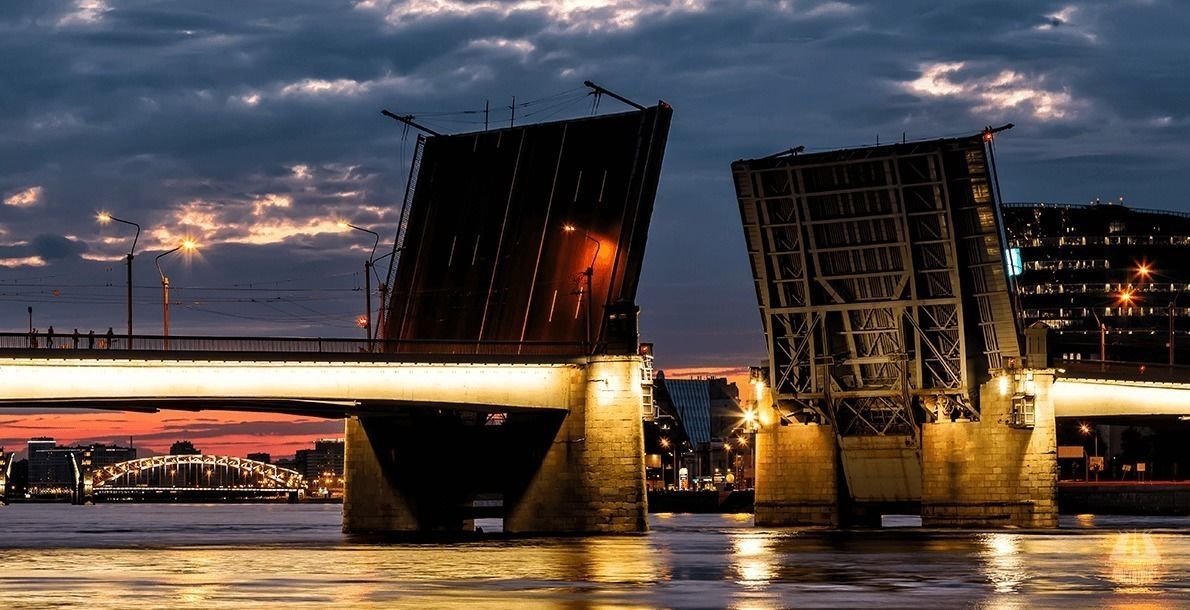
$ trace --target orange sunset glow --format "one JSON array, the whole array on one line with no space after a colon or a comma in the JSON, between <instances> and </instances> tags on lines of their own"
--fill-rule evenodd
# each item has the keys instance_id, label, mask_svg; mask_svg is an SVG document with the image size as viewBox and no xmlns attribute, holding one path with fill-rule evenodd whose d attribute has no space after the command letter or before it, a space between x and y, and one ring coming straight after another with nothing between
<instances>
[{"instance_id":1,"label":"orange sunset glow","mask_svg":"<svg viewBox=\"0 0 1190 610\"><path fill-rule=\"evenodd\" d=\"M342 421L266 413L204 411L199 412L171 411L151 413L79 410L72 412L12 412L0 416L0 446L22 451L28 438L45 436L54 438L61 446L95 442L127 445L130 440L144 455L168 453L171 443L187 439L206 454L244 456L248 453L265 452L277 456L290 456L298 449L310 447L314 439L343 436Z\"/></svg>"}]
</instances>

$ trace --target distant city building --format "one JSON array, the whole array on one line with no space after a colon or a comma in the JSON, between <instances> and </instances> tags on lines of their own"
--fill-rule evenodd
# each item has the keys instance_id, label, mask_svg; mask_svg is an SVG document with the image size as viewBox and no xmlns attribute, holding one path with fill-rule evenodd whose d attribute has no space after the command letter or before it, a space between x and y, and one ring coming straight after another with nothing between
<instances>
[{"instance_id":1,"label":"distant city building","mask_svg":"<svg viewBox=\"0 0 1190 610\"><path fill-rule=\"evenodd\" d=\"M654 398L658 414L656 424L646 427L647 453L658 455L662 458L649 465L664 474L663 487L675 486L674 466L685 469L690 487L709 484L721 486L730 480L735 488L746 487L752 471L750 446L740 444L743 408L740 403L738 388L724 378L714 377L694 379L669 379L660 371L654 383ZM655 484L661 478L653 476L650 483Z\"/></svg>"},{"instance_id":2,"label":"distant city building","mask_svg":"<svg viewBox=\"0 0 1190 610\"><path fill-rule=\"evenodd\" d=\"M247 454L246 458L250 460L261 462L267 464L271 464L271 455L268 453L262 453L251 453Z\"/></svg>"},{"instance_id":3,"label":"distant city building","mask_svg":"<svg viewBox=\"0 0 1190 610\"><path fill-rule=\"evenodd\" d=\"M196 449L192 442L187 440L188 441L178 441L172 444L169 451L170 455L199 455L203 454L200 450Z\"/></svg>"},{"instance_id":4,"label":"distant city building","mask_svg":"<svg viewBox=\"0 0 1190 610\"><path fill-rule=\"evenodd\" d=\"M303 449L296 452L293 468L308 480L316 479L328 473L336 477L342 477L344 470L344 441L340 439L323 439L316 441L314 449Z\"/></svg>"},{"instance_id":5,"label":"distant city building","mask_svg":"<svg viewBox=\"0 0 1190 610\"><path fill-rule=\"evenodd\" d=\"M68 485L72 478L72 470L69 460L69 455L57 450L57 445L55 439L48 437L40 437L28 440L27 453L29 464L29 486L35 488L48 487L54 487L64 484Z\"/></svg>"},{"instance_id":6,"label":"distant city building","mask_svg":"<svg viewBox=\"0 0 1190 610\"><path fill-rule=\"evenodd\" d=\"M90 452L91 468L99 468L137 459L137 449L133 447L123 447L116 445L94 444L87 448Z\"/></svg>"},{"instance_id":7,"label":"distant city building","mask_svg":"<svg viewBox=\"0 0 1190 610\"><path fill-rule=\"evenodd\" d=\"M313 449L297 450L292 466L286 466L301 474L306 481L308 493L312 496L335 497L342 495L344 476L344 439L322 439L317 441Z\"/></svg>"},{"instance_id":8,"label":"distant city building","mask_svg":"<svg viewBox=\"0 0 1190 610\"><path fill-rule=\"evenodd\" d=\"M1102 343L1108 360L1135 362L1168 363L1170 339L1173 335L1177 363L1190 364L1190 295L1182 295L1190 281L1190 213L1131 208L1122 204L1095 203L1084 205L1029 203L1004 205L1002 210L1009 249L1010 274L1014 274L1022 328L1039 321L1049 327L1049 352L1052 357L1098 361Z\"/></svg>"},{"instance_id":9,"label":"distant city building","mask_svg":"<svg viewBox=\"0 0 1190 610\"><path fill-rule=\"evenodd\" d=\"M77 475L76 467L88 470L136 459L137 453L135 448L114 445L96 444L80 446L58 446L53 438L41 437L28 441L28 483L31 493L47 495L58 495L74 487Z\"/></svg>"}]
</instances>

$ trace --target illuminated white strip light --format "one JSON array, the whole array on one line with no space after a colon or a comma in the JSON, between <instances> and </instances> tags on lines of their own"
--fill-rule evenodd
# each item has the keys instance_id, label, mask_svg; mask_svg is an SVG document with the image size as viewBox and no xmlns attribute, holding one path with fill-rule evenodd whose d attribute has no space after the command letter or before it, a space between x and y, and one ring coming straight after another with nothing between
<instances>
[{"instance_id":1,"label":"illuminated white strip light","mask_svg":"<svg viewBox=\"0 0 1190 610\"><path fill-rule=\"evenodd\" d=\"M1190 416L1190 384L1153 383L1149 382L1128 382L1086 379L1059 379L1054 382L1050 394L1053 401L1056 417L1084 417L1138 415Z\"/></svg>"},{"instance_id":2,"label":"illuminated white strip light","mask_svg":"<svg viewBox=\"0 0 1190 610\"><path fill-rule=\"evenodd\" d=\"M573 401L582 401L583 366L571 364L460 364L428 363L164 361L10 358L0 359L0 402L24 400L210 399L229 398L293 400L415 401L524 407L571 408Z\"/></svg>"}]
</instances>

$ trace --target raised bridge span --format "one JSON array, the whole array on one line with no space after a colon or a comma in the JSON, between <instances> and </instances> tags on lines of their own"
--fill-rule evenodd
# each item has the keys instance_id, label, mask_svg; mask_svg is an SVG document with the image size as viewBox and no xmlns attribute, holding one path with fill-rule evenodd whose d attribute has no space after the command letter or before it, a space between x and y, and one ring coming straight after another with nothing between
<instances>
[{"instance_id":1,"label":"raised bridge span","mask_svg":"<svg viewBox=\"0 0 1190 610\"><path fill-rule=\"evenodd\" d=\"M1020 262L1010 261L1001 220L994 141L1007 126L965 136L804 154L801 148L731 164L736 194L768 350L767 366L753 377L764 385L757 435L756 522L765 525L874 523L881 513L920 510L926 526L1057 526L1057 417L1183 415L1190 411L1190 375L1159 378L1156 371L1127 370L1105 364L1050 362L1047 327L1039 322L1023 329L1013 286Z\"/></svg>"}]
</instances>

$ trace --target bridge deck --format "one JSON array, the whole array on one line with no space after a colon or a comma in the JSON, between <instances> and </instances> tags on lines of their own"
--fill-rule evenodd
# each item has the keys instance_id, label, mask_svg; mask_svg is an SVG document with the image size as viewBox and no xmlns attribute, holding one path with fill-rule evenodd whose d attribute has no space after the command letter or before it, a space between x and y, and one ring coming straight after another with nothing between
<instances>
[{"instance_id":1,"label":"bridge deck","mask_svg":"<svg viewBox=\"0 0 1190 610\"><path fill-rule=\"evenodd\" d=\"M0 408L51 406L154 411L161 408L251 410L331 417L389 412L398 407L467 408L479 410L568 409L581 397L586 357L569 354L526 354L523 346L437 345L439 352L306 351L312 340L281 340L280 346L303 348L295 351L269 351L255 338L231 344L221 340L183 342L170 344L190 349L115 349L0 347Z\"/></svg>"}]
</instances>

